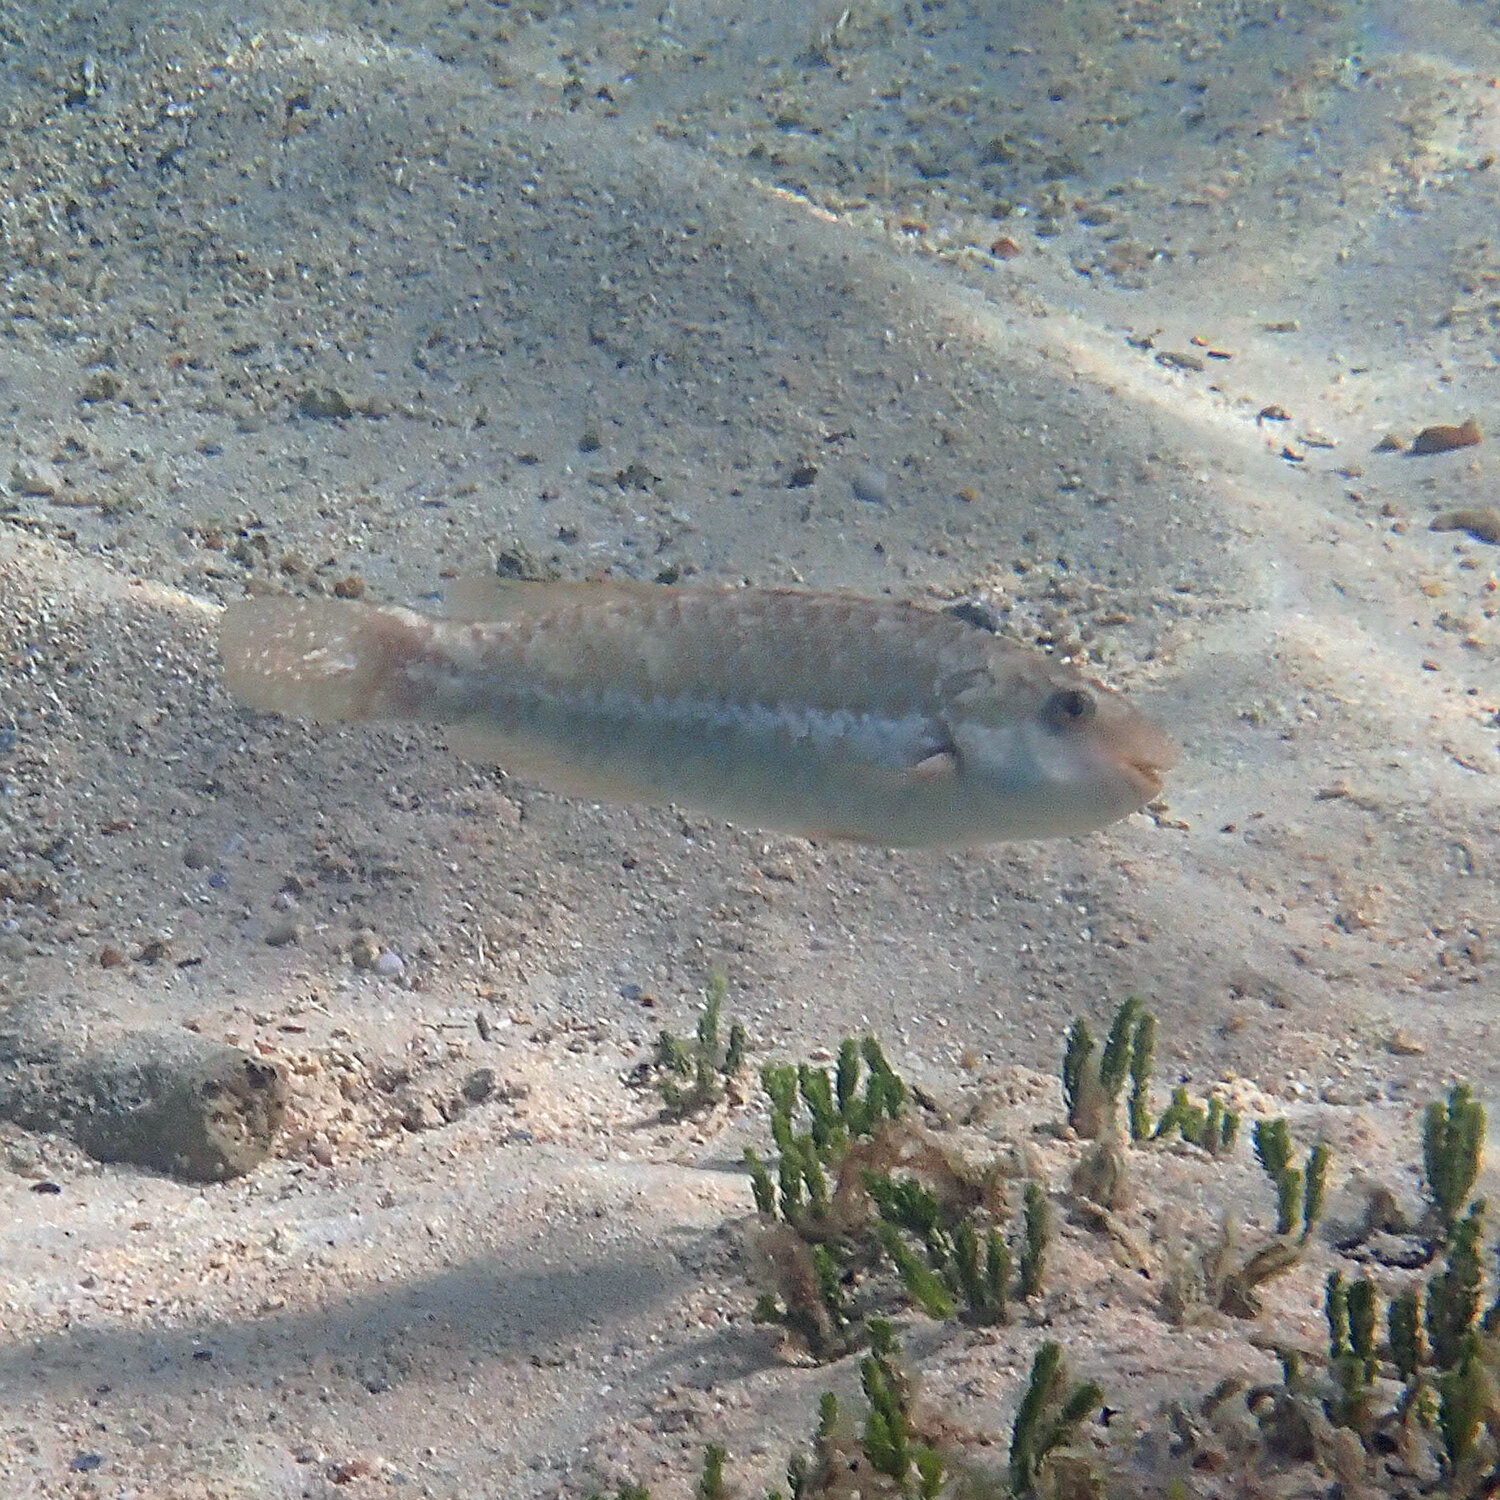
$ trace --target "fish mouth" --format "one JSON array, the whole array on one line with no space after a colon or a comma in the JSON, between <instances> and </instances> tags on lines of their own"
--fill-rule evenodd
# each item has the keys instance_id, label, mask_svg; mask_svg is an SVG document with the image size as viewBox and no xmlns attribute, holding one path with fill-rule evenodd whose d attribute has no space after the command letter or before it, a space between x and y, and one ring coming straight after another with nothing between
<instances>
[{"instance_id":1,"label":"fish mouth","mask_svg":"<svg viewBox=\"0 0 1500 1500\"><path fill-rule=\"evenodd\" d=\"M1101 726L1102 748L1115 773L1130 787L1140 806L1155 800L1163 790L1166 773L1178 763L1181 755L1177 744L1164 730L1138 712L1123 708Z\"/></svg>"},{"instance_id":2,"label":"fish mouth","mask_svg":"<svg viewBox=\"0 0 1500 1500\"><path fill-rule=\"evenodd\" d=\"M1124 761L1122 767L1127 777L1144 795L1143 800L1148 802L1155 799L1163 790L1166 767L1155 762L1141 759L1129 758Z\"/></svg>"}]
</instances>

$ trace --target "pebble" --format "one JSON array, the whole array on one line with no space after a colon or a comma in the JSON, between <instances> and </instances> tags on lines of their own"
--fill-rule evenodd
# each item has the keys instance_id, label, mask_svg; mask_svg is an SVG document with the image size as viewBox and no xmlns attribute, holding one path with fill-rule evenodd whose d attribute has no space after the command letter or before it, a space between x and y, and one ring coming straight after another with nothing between
<instances>
[{"instance_id":1,"label":"pebble","mask_svg":"<svg viewBox=\"0 0 1500 1500\"><path fill-rule=\"evenodd\" d=\"M992 604L981 598L975 597L958 601L946 607L944 612L972 626L992 634L998 634L1002 632L1003 623L1000 613Z\"/></svg>"},{"instance_id":2,"label":"pebble","mask_svg":"<svg viewBox=\"0 0 1500 1500\"><path fill-rule=\"evenodd\" d=\"M1394 1055L1411 1057L1424 1055L1428 1049L1425 1044L1402 1029L1397 1028L1386 1040L1385 1044L1387 1051Z\"/></svg>"},{"instance_id":3,"label":"pebble","mask_svg":"<svg viewBox=\"0 0 1500 1500\"><path fill-rule=\"evenodd\" d=\"M371 967L376 974L387 977L393 977L402 974L406 967L404 961L398 953L390 950L381 951Z\"/></svg>"},{"instance_id":4,"label":"pebble","mask_svg":"<svg viewBox=\"0 0 1500 1500\"><path fill-rule=\"evenodd\" d=\"M851 490L856 498L866 503L875 504L887 504L890 497L890 483L887 475L877 467L862 464L850 474Z\"/></svg>"},{"instance_id":5,"label":"pebble","mask_svg":"<svg viewBox=\"0 0 1500 1500\"><path fill-rule=\"evenodd\" d=\"M438 1128L446 1122L434 1101L428 1098L421 1098L408 1101L402 1115L402 1124L408 1131L417 1132Z\"/></svg>"},{"instance_id":6,"label":"pebble","mask_svg":"<svg viewBox=\"0 0 1500 1500\"><path fill-rule=\"evenodd\" d=\"M27 1142L17 1142L7 1148L5 1162L7 1169L19 1175L27 1177L38 1177L42 1175L41 1157L36 1148Z\"/></svg>"},{"instance_id":7,"label":"pebble","mask_svg":"<svg viewBox=\"0 0 1500 1500\"><path fill-rule=\"evenodd\" d=\"M1350 1081L1340 1082L1336 1081L1325 1084L1319 1093L1322 1102L1330 1105L1347 1107L1357 1105L1379 1097L1379 1090L1372 1085L1361 1085Z\"/></svg>"},{"instance_id":8,"label":"pebble","mask_svg":"<svg viewBox=\"0 0 1500 1500\"><path fill-rule=\"evenodd\" d=\"M471 1103L482 1103L492 1097L496 1091L497 1079L494 1070L488 1067L482 1067L472 1072L464 1081L461 1088L462 1096Z\"/></svg>"},{"instance_id":9,"label":"pebble","mask_svg":"<svg viewBox=\"0 0 1500 1500\"><path fill-rule=\"evenodd\" d=\"M1439 424L1427 427L1417 433L1410 446L1410 452L1414 455L1425 455L1439 453L1462 447L1476 445L1482 441L1482 435L1476 420L1471 417L1460 425Z\"/></svg>"},{"instance_id":10,"label":"pebble","mask_svg":"<svg viewBox=\"0 0 1500 1500\"><path fill-rule=\"evenodd\" d=\"M47 460L20 458L14 464L10 473L10 488L17 493L30 496L49 497L58 495L64 489L64 482L57 468Z\"/></svg>"},{"instance_id":11,"label":"pebble","mask_svg":"<svg viewBox=\"0 0 1500 1500\"><path fill-rule=\"evenodd\" d=\"M80 398L83 402L92 404L112 400L119 394L121 387L118 377L106 370L95 370L85 376L80 391Z\"/></svg>"},{"instance_id":12,"label":"pebble","mask_svg":"<svg viewBox=\"0 0 1500 1500\"><path fill-rule=\"evenodd\" d=\"M346 419L354 416L354 409L345 395L334 387L305 390L299 398L298 409L301 415L314 419L331 420Z\"/></svg>"},{"instance_id":13,"label":"pebble","mask_svg":"<svg viewBox=\"0 0 1500 1500\"><path fill-rule=\"evenodd\" d=\"M1429 524L1429 530L1437 532L1463 530L1476 539L1491 544L1500 544L1500 512L1493 508L1466 508L1443 512L1433 518Z\"/></svg>"},{"instance_id":14,"label":"pebble","mask_svg":"<svg viewBox=\"0 0 1500 1500\"><path fill-rule=\"evenodd\" d=\"M294 945L301 941L301 925L287 917L270 924L267 930L265 940L269 946L278 947Z\"/></svg>"},{"instance_id":15,"label":"pebble","mask_svg":"<svg viewBox=\"0 0 1500 1500\"><path fill-rule=\"evenodd\" d=\"M1190 353L1164 350L1155 355L1157 363L1167 368L1190 372L1201 372L1205 367L1203 359Z\"/></svg>"},{"instance_id":16,"label":"pebble","mask_svg":"<svg viewBox=\"0 0 1500 1500\"><path fill-rule=\"evenodd\" d=\"M1367 1257L1378 1264L1395 1269L1418 1269L1431 1261L1431 1246L1419 1236L1403 1234L1377 1233L1369 1236L1364 1247Z\"/></svg>"}]
</instances>

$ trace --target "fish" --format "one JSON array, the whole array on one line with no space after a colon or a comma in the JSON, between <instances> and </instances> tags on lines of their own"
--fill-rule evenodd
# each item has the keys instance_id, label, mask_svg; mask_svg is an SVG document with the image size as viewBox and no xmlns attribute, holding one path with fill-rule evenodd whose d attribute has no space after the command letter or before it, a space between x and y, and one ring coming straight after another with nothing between
<instances>
[{"instance_id":1,"label":"fish","mask_svg":"<svg viewBox=\"0 0 1500 1500\"><path fill-rule=\"evenodd\" d=\"M591 802L673 805L750 829L893 848L958 848L1093 832L1157 798L1177 752L1168 735L1126 700L1033 647L1013 643L961 615L898 599L767 587L672 586L614 581L532 582L486 577L457 584L445 617L367 601L265 596L232 602L221 617L219 645L227 688L246 707L319 722L404 721L433 725L460 757L498 764L522 782Z\"/></svg>"}]
</instances>

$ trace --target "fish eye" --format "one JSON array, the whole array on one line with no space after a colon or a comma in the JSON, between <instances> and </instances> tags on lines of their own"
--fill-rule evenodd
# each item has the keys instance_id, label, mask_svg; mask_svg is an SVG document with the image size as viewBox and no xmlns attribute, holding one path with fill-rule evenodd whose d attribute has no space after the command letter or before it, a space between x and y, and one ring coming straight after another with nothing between
<instances>
[{"instance_id":1,"label":"fish eye","mask_svg":"<svg viewBox=\"0 0 1500 1500\"><path fill-rule=\"evenodd\" d=\"M1062 730L1072 728L1088 722L1094 714L1096 706L1094 698L1085 690L1065 687L1054 692L1044 705L1043 716L1052 727Z\"/></svg>"}]
</instances>

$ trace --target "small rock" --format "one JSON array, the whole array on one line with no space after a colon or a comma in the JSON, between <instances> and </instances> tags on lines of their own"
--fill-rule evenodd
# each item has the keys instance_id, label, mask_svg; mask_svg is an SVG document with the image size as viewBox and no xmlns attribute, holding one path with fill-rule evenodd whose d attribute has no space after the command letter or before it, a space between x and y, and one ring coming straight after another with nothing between
<instances>
[{"instance_id":1,"label":"small rock","mask_svg":"<svg viewBox=\"0 0 1500 1500\"><path fill-rule=\"evenodd\" d=\"M1457 530L1465 531L1477 540L1492 544L1500 545L1500 512L1493 508L1464 508L1441 513L1433 518L1429 525L1429 530L1439 532Z\"/></svg>"},{"instance_id":2,"label":"small rock","mask_svg":"<svg viewBox=\"0 0 1500 1500\"><path fill-rule=\"evenodd\" d=\"M999 611L991 604L978 596L954 602L943 611L968 625L992 634L1000 634L1003 624Z\"/></svg>"},{"instance_id":3,"label":"small rock","mask_svg":"<svg viewBox=\"0 0 1500 1500\"><path fill-rule=\"evenodd\" d=\"M552 581L561 575L556 567L540 558L524 545L516 544L504 548L494 557L492 572L501 579L518 579L526 581Z\"/></svg>"},{"instance_id":4,"label":"small rock","mask_svg":"<svg viewBox=\"0 0 1500 1500\"><path fill-rule=\"evenodd\" d=\"M1482 435L1476 420L1471 417L1460 425L1439 424L1427 427L1418 432L1411 444L1410 452L1414 455L1436 454L1458 448L1475 445L1482 441Z\"/></svg>"},{"instance_id":5,"label":"small rock","mask_svg":"<svg viewBox=\"0 0 1500 1500\"><path fill-rule=\"evenodd\" d=\"M1370 1097L1371 1089L1367 1086L1363 1087L1348 1081L1333 1081L1324 1085L1320 1092L1321 1102L1334 1106L1350 1107L1364 1102Z\"/></svg>"},{"instance_id":6,"label":"small rock","mask_svg":"<svg viewBox=\"0 0 1500 1500\"><path fill-rule=\"evenodd\" d=\"M1405 1235L1411 1233L1411 1228L1392 1190L1383 1184L1376 1184L1371 1190L1363 1218L1362 1232L1368 1236L1379 1234Z\"/></svg>"},{"instance_id":7,"label":"small rock","mask_svg":"<svg viewBox=\"0 0 1500 1500\"><path fill-rule=\"evenodd\" d=\"M381 953L378 945L369 934L360 933L354 938L350 946L350 960L354 967L361 970L373 969Z\"/></svg>"},{"instance_id":8,"label":"small rock","mask_svg":"<svg viewBox=\"0 0 1500 1500\"><path fill-rule=\"evenodd\" d=\"M379 953L372 966L374 973L386 977L394 977L403 973L406 967L404 961L398 953L390 950L386 950Z\"/></svg>"},{"instance_id":9,"label":"small rock","mask_svg":"<svg viewBox=\"0 0 1500 1500\"><path fill-rule=\"evenodd\" d=\"M278 947L299 944L302 935L300 924L289 918L283 918L271 924L266 931L265 941L269 946Z\"/></svg>"},{"instance_id":10,"label":"small rock","mask_svg":"<svg viewBox=\"0 0 1500 1500\"><path fill-rule=\"evenodd\" d=\"M855 469L850 476L851 490L856 498L866 503L875 504L887 504L890 497L890 487L888 478L884 472L874 466L864 465Z\"/></svg>"},{"instance_id":11,"label":"small rock","mask_svg":"<svg viewBox=\"0 0 1500 1500\"><path fill-rule=\"evenodd\" d=\"M1387 1051L1393 1055L1411 1057L1425 1055L1427 1050L1425 1043L1413 1037L1402 1029L1398 1028L1387 1037L1385 1044Z\"/></svg>"},{"instance_id":12,"label":"small rock","mask_svg":"<svg viewBox=\"0 0 1500 1500\"><path fill-rule=\"evenodd\" d=\"M354 416L354 409L346 397L333 386L304 390L299 399L298 409L301 415L316 419L345 419Z\"/></svg>"},{"instance_id":13,"label":"small rock","mask_svg":"<svg viewBox=\"0 0 1500 1500\"><path fill-rule=\"evenodd\" d=\"M633 490L647 491L652 487L655 477L651 469L638 459L627 464L614 474L614 482L622 492Z\"/></svg>"},{"instance_id":14,"label":"small rock","mask_svg":"<svg viewBox=\"0 0 1500 1500\"><path fill-rule=\"evenodd\" d=\"M121 387L118 377L106 370L95 370L85 376L80 392L80 399L86 403L94 403L112 400L119 392Z\"/></svg>"},{"instance_id":15,"label":"small rock","mask_svg":"<svg viewBox=\"0 0 1500 1500\"><path fill-rule=\"evenodd\" d=\"M17 493L30 496L49 497L58 495L64 489L64 480L55 466L46 460L21 458L14 463L10 475L10 488Z\"/></svg>"},{"instance_id":16,"label":"small rock","mask_svg":"<svg viewBox=\"0 0 1500 1500\"><path fill-rule=\"evenodd\" d=\"M40 1153L30 1143L22 1141L15 1143L8 1147L5 1156L5 1168L18 1175L30 1178L38 1178L44 1175Z\"/></svg>"},{"instance_id":17,"label":"small rock","mask_svg":"<svg viewBox=\"0 0 1500 1500\"><path fill-rule=\"evenodd\" d=\"M1431 1259L1431 1248L1425 1240L1418 1236L1405 1234L1374 1233L1370 1235L1365 1245L1366 1256L1381 1265L1396 1269L1416 1269L1427 1265Z\"/></svg>"},{"instance_id":18,"label":"small rock","mask_svg":"<svg viewBox=\"0 0 1500 1500\"><path fill-rule=\"evenodd\" d=\"M412 1132L418 1132L437 1128L446 1123L442 1114L431 1099L423 1097L408 1099L405 1103L401 1119L403 1127Z\"/></svg>"},{"instance_id":19,"label":"small rock","mask_svg":"<svg viewBox=\"0 0 1500 1500\"><path fill-rule=\"evenodd\" d=\"M482 1067L472 1072L463 1082L461 1090L464 1098L471 1103L478 1104L483 1103L494 1095L496 1088L496 1075L493 1069L488 1067Z\"/></svg>"}]
</instances>

